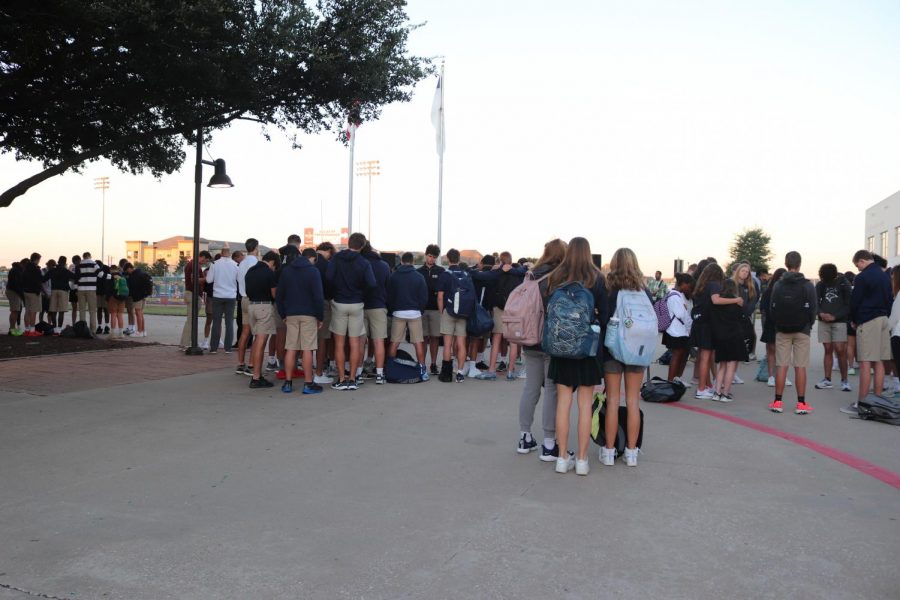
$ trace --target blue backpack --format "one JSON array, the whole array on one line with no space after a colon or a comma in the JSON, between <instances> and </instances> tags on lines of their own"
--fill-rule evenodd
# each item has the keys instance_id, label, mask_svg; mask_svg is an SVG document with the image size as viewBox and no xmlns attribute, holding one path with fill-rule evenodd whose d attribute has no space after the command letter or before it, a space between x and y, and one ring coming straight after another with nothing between
<instances>
[{"instance_id":1,"label":"blue backpack","mask_svg":"<svg viewBox=\"0 0 900 600\"><path fill-rule=\"evenodd\" d=\"M647 294L643 291L621 290L618 292L616 309L607 326L605 345L616 360L626 365L648 367L653 360L658 339L658 325L656 313Z\"/></svg>"},{"instance_id":2,"label":"blue backpack","mask_svg":"<svg viewBox=\"0 0 900 600\"><path fill-rule=\"evenodd\" d=\"M388 357L385 362L384 373L385 378L388 383L405 384L412 384L421 382L420 368L418 362L411 356L403 350L398 350L395 358Z\"/></svg>"},{"instance_id":3,"label":"blue backpack","mask_svg":"<svg viewBox=\"0 0 900 600\"><path fill-rule=\"evenodd\" d=\"M545 318L541 345L544 352L555 358L580 359L597 355L599 343L599 326L593 325L594 317L594 295L579 282L571 282L556 289L549 298Z\"/></svg>"},{"instance_id":4,"label":"blue backpack","mask_svg":"<svg viewBox=\"0 0 900 600\"><path fill-rule=\"evenodd\" d=\"M451 283L449 296L445 297L445 307L449 315L458 318L466 318L475 311L476 297L473 280L466 271L460 270L452 270L447 272L450 277Z\"/></svg>"}]
</instances>

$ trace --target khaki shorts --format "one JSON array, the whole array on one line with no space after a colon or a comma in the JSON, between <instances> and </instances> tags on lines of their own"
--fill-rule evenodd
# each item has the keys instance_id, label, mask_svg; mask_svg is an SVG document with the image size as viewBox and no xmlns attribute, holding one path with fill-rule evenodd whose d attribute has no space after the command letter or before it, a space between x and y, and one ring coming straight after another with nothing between
<instances>
[{"instance_id":1,"label":"khaki shorts","mask_svg":"<svg viewBox=\"0 0 900 600\"><path fill-rule=\"evenodd\" d=\"M274 316L276 312L274 305L270 304L249 304L249 299L242 299L242 306L245 300L247 300L248 308L248 315L243 324L249 326L250 330L253 335L272 335L276 333L276 322Z\"/></svg>"},{"instance_id":2,"label":"khaki shorts","mask_svg":"<svg viewBox=\"0 0 900 600\"><path fill-rule=\"evenodd\" d=\"M6 291L6 297L9 302L9 308L11 312L21 312L24 305L24 300L22 296L16 292L8 289Z\"/></svg>"},{"instance_id":3,"label":"khaki shorts","mask_svg":"<svg viewBox=\"0 0 900 600\"><path fill-rule=\"evenodd\" d=\"M809 367L810 347L810 336L801 332L791 333L776 332L776 367L787 367L792 366L802 368Z\"/></svg>"},{"instance_id":4,"label":"khaki shorts","mask_svg":"<svg viewBox=\"0 0 900 600\"><path fill-rule=\"evenodd\" d=\"M107 301L107 309L111 314L126 313L126 308L124 300L119 300L114 297L110 297Z\"/></svg>"},{"instance_id":5,"label":"khaki shorts","mask_svg":"<svg viewBox=\"0 0 900 600\"><path fill-rule=\"evenodd\" d=\"M104 294L96 294L97 302L97 309L107 309L108 307L107 298Z\"/></svg>"},{"instance_id":6,"label":"khaki shorts","mask_svg":"<svg viewBox=\"0 0 900 600\"><path fill-rule=\"evenodd\" d=\"M28 311L37 313L41 311L41 294L37 293L30 293L26 292L24 295L24 300L25 310Z\"/></svg>"},{"instance_id":7,"label":"khaki shorts","mask_svg":"<svg viewBox=\"0 0 900 600\"><path fill-rule=\"evenodd\" d=\"M627 365L613 358L607 358L603 364L603 369L604 373L612 374L635 373L643 373L646 368L638 365Z\"/></svg>"},{"instance_id":8,"label":"khaki shorts","mask_svg":"<svg viewBox=\"0 0 900 600\"><path fill-rule=\"evenodd\" d=\"M312 351L317 349L318 341L317 334L318 322L315 317L304 315L297 315L285 317L287 331L285 341L285 350L291 350Z\"/></svg>"},{"instance_id":9,"label":"khaki shorts","mask_svg":"<svg viewBox=\"0 0 900 600\"><path fill-rule=\"evenodd\" d=\"M497 307L494 307L492 312L493 320L494 324L492 332L494 334L503 334L503 325L502 318L504 314L504 310Z\"/></svg>"},{"instance_id":10,"label":"khaki shorts","mask_svg":"<svg viewBox=\"0 0 900 600\"><path fill-rule=\"evenodd\" d=\"M242 297L240 303L241 317L242 321L242 325L249 325L251 319L250 316L250 302L248 297Z\"/></svg>"},{"instance_id":11,"label":"khaki shorts","mask_svg":"<svg viewBox=\"0 0 900 600\"><path fill-rule=\"evenodd\" d=\"M286 328L286 324L276 309L272 312L275 325L276 331L284 331Z\"/></svg>"},{"instance_id":12,"label":"khaki shorts","mask_svg":"<svg viewBox=\"0 0 900 600\"><path fill-rule=\"evenodd\" d=\"M126 309L126 311L129 312L133 311L134 307L134 302L133 300L129 295L124 302Z\"/></svg>"},{"instance_id":13,"label":"khaki shorts","mask_svg":"<svg viewBox=\"0 0 900 600\"><path fill-rule=\"evenodd\" d=\"M819 321L818 326L818 341L821 343L838 343L847 341L847 326L845 322L829 322Z\"/></svg>"},{"instance_id":14,"label":"khaki shorts","mask_svg":"<svg viewBox=\"0 0 900 600\"><path fill-rule=\"evenodd\" d=\"M146 300L142 300L138 301L133 301L132 304L134 310L139 311L143 311L145 307Z\"/></svg>"},{"instance_id":15,"label":"khaki shorts","mask_svg":"<svg viewBox=\"0 0 900 600\"><path fill-rule=\"evenodd\" d=\"M69 295L67 291L63 290L52 290L50 297L49 312L64 312L68 310Z\"/></svg>"},{"instance_id":16,"label":"khaki shorts","mask_svg":"<svg viewBox=\"0 0 900 600\"><path fill-rule=\"evenodd\" d=\"M423 331L423 335L427 337L441 337L441 311L435 310L426 310L422 318Z\"/></svg>"},{"instance_id":17,"label":"khaki shorts","mask_svg":"<svg viewBox=\"0 0 900 600\"><path fill-rule=\"evenodd\" d=\"M367 335L371 339L383 339L387 338L387 308L376 308L374 309L368 309L364 310L364 317Z\"/></svg>"},{"instance_id":18,"label":"khaki shorts","mask_svg":"<svg viewBox=\"0 0 900 600\"><path fill-rule=\"evenodd\" d=\"M440 331L442 335L449 335L457 337L466 337L467 333L466 328L467 323L465 318L455 318L445 311L441 315Z\"/></svg>"},{"instance_id":19,"label":"khaki shorts","mask_svg":"<svg viewBox=\"0 0 900 600\"><path fill-rule=\"evenodd\" d=\"M401 343L405 341L407 328L409 332L410 343L416 344L424 341L422 318L410 319L403 319L395 317L392 319L391 332L391 343Z\"/></svg>"},{"instance_id":20,"label":"khaki shorts","mask_svg":"<svg viewBox=\"0 0 900 600\"><path fill-rule=\"evenodd\" d=\"M323 326L317 330L317 336L319 341L330 339L331 337L330 325L332 312L331 307L331 300L325 300L323 307Z\"/></svg>"},{"instance_id":21,"label":"khaki shorts","mask_svg":"<svg viewBox=\"0 0 900 600\"><path fill-rule=\"evenodd\" d=\"M891 360L892 356L890 344L890 328L888 318L883 316L858 325L856 335L857 361L872 362L882 360Z\"/></svg>"},{"instance_id":22,"label":"khaki shorts","mask_svg":"<svg viewBox=\"0 0 900 600\"><path fill-rule=\"evenodd\" d=\"M332 315L330 325L330 329L333 334L352 337L362 337L366 335L365 321L364 316L364 303L343 304L332 301Z\"/></svg>"}]
</instances>

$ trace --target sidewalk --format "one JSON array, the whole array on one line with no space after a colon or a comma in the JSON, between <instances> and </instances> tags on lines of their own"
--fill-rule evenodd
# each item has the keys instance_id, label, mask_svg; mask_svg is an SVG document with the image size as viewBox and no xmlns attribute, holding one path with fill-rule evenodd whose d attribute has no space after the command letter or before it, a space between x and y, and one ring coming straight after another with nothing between
<instances>
[{"instance_id":1,"label":"sidewalk","mask_svg":"<svg viewBox=\"0 0 900 600\"><path fill-rule=\"evenodd\" d=\"M359 391L305 396L247 389L247 377L234 375L226 355L186 357L171 347L156 346L122 351L0 362L0 595L0 600L42 597L103 599L304 598L896 598L900 583L896 563L900 550L900 489L793 442L676 406L645 404L645 441L638 468L600 467L593 445L589 477L554 474L552 464L514 452L521 381L366 385ZM767 412L772 388L751 381L756 364L739 369L747 384L735 388L736 401L727 406L686 397L680 404L738 417L860 456L889 472L900 473L900 444L896 427L850 419L836 410L856 394L810 389L807 394L816 410L810 417ZM7 380L9 369L27 376ZM533 430L540 438L540 409ZM822 376L814 365L810 382Z\"/></svg>"}]
</instances>

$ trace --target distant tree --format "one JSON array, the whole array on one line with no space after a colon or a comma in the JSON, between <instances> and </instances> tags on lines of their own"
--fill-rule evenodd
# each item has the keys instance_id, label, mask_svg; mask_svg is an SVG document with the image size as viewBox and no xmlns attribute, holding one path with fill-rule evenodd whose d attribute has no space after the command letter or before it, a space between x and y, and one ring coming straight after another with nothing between
<instances>
[{"instance_id":1,"label":"distant tree","mask_svg":"<svg viewBox=\"0 0 900 600\"><path fill-rule=\"evenodd\" d=\"M177 276L183 274L185 268L188 262L187 256L181 255L175 268L174 272Z\"/></svg>"},{"instance_id":2,"label":"distant tree","mask_svg":"<svg viewBox=\"0 0 900 600\"><path fill-rule=\"evenodd\" d=\"M168 266L167 262L165 258L158 258L149 269L148 272L151 276L164 276L168 274Z\"/></svg>"},{"instance_id":3,"label":"distant tree","mask_svg":"<svg viewBox=\"0 0 900 600\"><path fill-rule=\"evenodd\" d=\"M0 207L7 206L34 186L51 177L104 157L125 173L149 172L156 177L179 170L185 163L184 141L194 144L197 130L203 128L205 137L241 118L283 130L317 133L326 128L339 133L348 121L376 119L384 105L411 99L413 85L431 70L428 60L408 54L406 44L414 25L408 23L405 0L172 0L151 2L144 0L13 0L0 4L0 153L14 153L17 160L40 161L45 169L0 193Z\"/></svg>"},{"instance_id":4,"label":"distant tree","mask_svg":"<svg viewBox=\"0 0 900 600\"><path fill-rule=\"evenodd\" d=\"M737 233L729 250L732 261L726 269L726 273L730 273L732 266L738 262L748 262L751 266L751 271L756 272L763 269L769 270L769 263L773 258L770 247L771 237L762 228L756 227Z\"/></svg>"},{"instance_id":5,"label":"distant tree","mask_svg":"<svg viewBox=\"0 0 900 600\"><path fill-rule=\"evenodd\" d=\"M151 273L152 267L148 264L144 262L141 262L137 261L139 262L134 262L133 265L136 269L140 269L149 274Z\"/></svg>"}]
</instances>

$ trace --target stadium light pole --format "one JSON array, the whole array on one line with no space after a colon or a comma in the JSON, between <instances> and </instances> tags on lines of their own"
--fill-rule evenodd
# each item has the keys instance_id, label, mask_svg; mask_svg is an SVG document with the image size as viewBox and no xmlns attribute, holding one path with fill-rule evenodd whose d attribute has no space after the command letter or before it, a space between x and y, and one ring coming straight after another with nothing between
<instances>
[{"instance_id":1,"label":"stadium light pole","mask_svg":"<svg viewBox=\"0 0 900 600\"><path fill-rule=\"evenodd\" d=\"M368 227L367 236L371 242L372 236L372 177L380 175L380 160L372 160L370 161L361 161L356 163L357 170L356 172L357 176L368 176Z\"/></svg>"},{"instance_id":2,"label":"stadium light pole","mask_svg":"<svg viewBox=\"0 0 900 600\"><path fill-rule=\"evenodd\" d=\"M102 191L102 202L101 225L101 259L106 265L109 262L105 254L105 191L109 189L110 184L109 183L110 178L107 176L103 176L94 178L94 189L98 189Z\"/></svg>"},{"instance_id":3,"label":"stadium light pole","mask_svg":"<svg viewBox=\"0 0 900 600\"><path fill-rule=\"evenodd\" d=\"M191 331L191 346L184 351L188 355L203 355L203 350L199 347L198 340L199 282L200 269L199 260L199 252L202 172L202 166L206 164L214 167L214 173L206 187L215 188L230 188L234 186L226 173L225 162L222 158L212 161L202 160L203 128L197 128L196 135L195 190L194 199L194 222L192 256L192 293L191 308L192 312Z\"/></svg>"}]
</instances>

